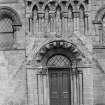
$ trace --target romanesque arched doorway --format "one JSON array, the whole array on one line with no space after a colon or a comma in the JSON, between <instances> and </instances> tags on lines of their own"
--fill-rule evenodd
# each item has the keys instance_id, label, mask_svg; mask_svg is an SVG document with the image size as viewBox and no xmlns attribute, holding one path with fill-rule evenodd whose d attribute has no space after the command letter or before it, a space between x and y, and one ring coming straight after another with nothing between
<instances>
[{"instance_id":1,"label":"romanesque arched doorway","mask_svg":"<svg viewBox=\"0 0 105 105\"><path fill-rule=\"evenodd\" d=\"M48 70L49 80L50 96L50 105L71 105L71 81L70 77L71 73L70 74L71 70L71 63L69 59L65 56L61 55L55 55L49 59L47 63L47 66L49 66Z\"/></svg>"},{"instance_id":2,"label":"romanesque arched doorway","mask_svg":"<svg viewBox=\"0 0 105 105\"><path fill-rule=\"evenodd\" d=\"M45 93L46 91L47 90L47 93L45 94L49 94L46 97L47 97L48 100L47 101L49 104L47 105L73 105L78 104L78 105L83 103L83 82L82 78L83 78L82 72L83 71L79 70L78 65L81 59L81 53L75 45L69 42L63 40L59 40L57 41L53 41L49 43L48 43L41 48L38 53L37 57L39 58L37 60L40 64L41 62L42 68L41 73L38 78L42 76L42 78L47 78L46 80L48 84L46 90L46 86L44 89L45 89L43 93ZM45 97L45 95L43 95L44 97ZM41 83L44 84L46 83ZM47 100L43 100L45 101Z\"/></svg>"},{"instance_id":3,"label":"romanesque arched doorway","mask_svg":"<svg viewBox=\"0 0 105 105\"><path fill-rule=\"evenodd\" d=\"M29 78L28 81L31 81L31 85L29 82L29 86L31 87L28 87L30 95L29 96L31 97L29 101L29 103L35 103L39 105L43 104L44 105L78 105L83 104L83 75L82 71L79 67L78 65L82 58L81 52L78 49L74 44L63 40L55 40L44 45L44 46L39 49L38 54L37 52L35 56L33 56L33 60L30 62L33 66L33 71L28 68L28 73L27 73ZM34 98L38 99L36 100L38 101L34 101ZM38 65L35 65L36 64ZM31 90L33 91L30 91Z\"/></svg>"}]
</instances>

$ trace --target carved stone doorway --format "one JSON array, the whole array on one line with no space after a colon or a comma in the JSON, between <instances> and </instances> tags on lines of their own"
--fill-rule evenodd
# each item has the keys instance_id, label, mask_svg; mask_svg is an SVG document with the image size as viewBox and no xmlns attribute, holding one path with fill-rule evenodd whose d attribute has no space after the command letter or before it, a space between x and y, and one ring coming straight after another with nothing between
<instances>
[{"instance_id":1,"label":"carved stone doorway","mask_svg":"<svg viewBox=\"0 0 105 105\"><path fill-rule=\"evenodd\" d=\"M71 85L70 74L70 70L71 72L70 67L71 63L68 58L62 55L56 55L52 57L48 60L48 61L47 65L51 67L49 68L48 69L49 81L50 101L50 105L70 105L71 103Z\"/></svg>"}]
</instances>

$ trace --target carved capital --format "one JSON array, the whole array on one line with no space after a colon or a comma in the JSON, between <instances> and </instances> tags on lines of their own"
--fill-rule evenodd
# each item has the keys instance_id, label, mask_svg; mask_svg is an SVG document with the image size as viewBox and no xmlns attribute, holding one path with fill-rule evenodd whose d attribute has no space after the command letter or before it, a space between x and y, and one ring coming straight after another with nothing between
<instances>
[{"instance_id":1,"label":"carved capital","mask_svg":"<svg viewBox=\"0 0 105 105\"><path fill-rule=\"evenodd\" d=\"M50 17L53 18L55 17L55 12L50 12Z\"/></svg>"},{"instance_id":2,"label":"carved capital","mask_svg":"<svg viewBox=\"0 0 105 105\"><path fill-rule=\"evenodd\" d=\"M76 11L78 12L73 12L74 19L75 18L79 18L80 14L80 12Z\"/></svg>"},{"instance_id":3,"label":"carved capital","mask_svg":"<svg viewBox=\"0 0 105 105\"><path fill-rule=\"evenodd\" d=\"M63 12L62 15L65 19L66 18L68 17L68 13L67 12Z\"/></svg>"},{"instance_id":4,"label":"carved capital","mask_svg":"<svg viewBox=\"0 0 105 105\"><path fill-rule=\"evenodd\" d=\"M38 12L38 17L40 18L44 18L44 13L40 12Z\"/></svg>"}]
</instances>

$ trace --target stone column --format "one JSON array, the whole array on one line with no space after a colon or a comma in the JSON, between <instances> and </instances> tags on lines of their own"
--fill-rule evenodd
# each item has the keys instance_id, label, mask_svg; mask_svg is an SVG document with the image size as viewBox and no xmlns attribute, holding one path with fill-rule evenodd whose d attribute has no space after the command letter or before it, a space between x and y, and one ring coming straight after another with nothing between
<instances>
[{"instance_id":1,"label":"stone column","mask_svg":"<svg viewBox=\"0 0 105 105\"><path fill-rule=\"evenodd\" d=\"M89 14L85 15L85 33L87 36L88 32L88 27L89 29L88 24L89 24L88 21L88 15Z\"/></svg>"},{"instance_id":2,"label":"stone column","mask_svg":"<svg viewBox=\"0 0 105 105\"><path fill-rule=\"evenodd\" d=\"M74 105L77 105L77 87L76 74L75 69L72 71L74 71L73 74L73 81L74 93L74 99L73 97L74 100L73 101Z\"/></svg>"},{"instance_id":3,"label":"stone column","mask_svg":"<svg viewBox=\"0 0 105 105\"><path fill-rule=\"evenodd\" d=\"M39 22L38 26L40 26L38 28L39 32L43 32L44 20L44 13L40 12L38 14L38 24Z\"/></svg>"},{"instance_id":4,"label":"stone column","mask_svg":"<svg viewBox=\"0 0 105 105\"><path fill-rule=\"evenodd\" d=\"M79 100L80 96L78 95L80 95L79 91L80 93L79 88L80 88L79 85L80 84L79 77L79 73L77 68L76 73L76 83L77 95L77 105L79 105Z\"/></svg>"},{"instance_id":5,"label":"stone column","mask_svg":"<svg viewBox=\"0 0 105 105\"><path fill-rule=\"evenodd\" d=\"M61 37L61 14L60 16L61 11L59 10L57 10L56 13L56 29L57 37Z\"/></svg>"},{"instance_id":6,"label":"stone column","mask_svg":"<svg viewBox=\"0 0 105 105\"><path fill-rule=\"evenodd\" d=\"M68 25L68 20L67 22L68 14L69 13L65 12L61 14L63 15L62 18L62 27L63 25L62 30L63 34L67 33Z\"/></svg>"},{"instance_id":7,"label":"stone column","mask_svg":"<svg viewBox=\"0 0 105 105\"><path fill-rule=\"evenodd\" d=\"M71 82L70 80L71 88L71 105L74 105L74 82L73 79L74 81L73 76L74 75L72 71L70 76Z\"/></svg>"},{"instance_id":8,"label":"stone column","mask_svg":"<svg viewBox=\"0 0 105 105\"><path fill-rule=\"evenodd\" d=\"M13 39L14 43L13 47L16 48L18 47L18 39L17 41L18 37L17 38L18 34L18 33L20 29L20 26L16 25L13 25L13 29L14 33L13 34Z\"/></svg>"},{"instance_id":9,"label":"stone column","mask_svg":"<svg viewBox=\"0 0 105 105\"><path fill-rule=\"evenodd\" d=\"M45 72L42 71L44 71L43 68L39 68L41 67L37 68L28 68L27 71L27 82L28 96L28 105L49 105L49 85L48 74L47 67Z\"/></svg>"},{"instance_id":10,"label":"stone column","mask_svg":"<svg viewBox=\"0 0 105 105\"><path fill-rule=\"evenodd\" d=\"M26 20L26 27L25 25L27 36L29 32L29 17L27 15Z\"/></svg>"},{"instance_id":11,"label":"stone column","mask_svg":"<svg viewBox=\"0 0 105 105\"><path fill-rule=\"evenodd\" d=\"M29 22L30 26L29 24L29 30L32 35L33 31L33 22L32 17L29 18Z\"/></svg>"},{"instance_id":12,"label":"stone column","mask_svg":"<svg viewBox=\"0 0 105 105\"><path fill-rule=\"evenodd\" d=\"M78 12L73 12L74 18L74 32L78 32L79 30L79 12L77 11Z\"/></svg>"},{"instance_id":13,"label":"stone column","mask_svg":"<svg viewBox=\"0 0 105 105\"><path fill-rule=\"evenodd\" d=\"M48 69L46 68L44 68L45 73L43 73L43 82L44 94L44 105L50 105L49 98L50 100L49 91L49 82Z\"/></svg>"},{"instance_id":14,"label":"stone column","mask_svg":"<svg viewBox=\"0 0 105 105\"><path fill-rule=\"evenodd\" d=\"M84 68L86 67L82 68L83 70L82 69L83 73L83 104L86 105L93 105L94 103L94 93L93 80L93 66L92 68L88 68L89 66L88 67Z\"/></svg>"},{"instance_id":15,"label":"stone column","mask_svg":"<svg viewBox=\"0 0 105 105\"><path fill-rule=\"evenodd\" d=\"M49 11L47 9L45 12L45 16L44 29L45 34L46 33L50 32L49 19Z\"/></svg>"},{"instance_id":16,"label":"stone column","mask_svg":"<svg viewBox=\"0 0 105 105\"><path fill-rule=\"evenodd\" d=\"M86 34L85 33L86 26L85 28L86 25L85 22L86 24L85 18L84 9L80 9L79 24L79 30L82 34Z\"/></svg>"},{"instance_id":17,"label":"stone column","mask_svg":"<svg viewBox=\"0 0 105 105\"><path fill-rule=\"evenodd\" d=\"M79 71L78 77L79 87L79 105L83 105L83 75L82 71Z\"/></svg>"},{"instance_id":18,"label":"stone column","mask_svg":"<svg viewBox=\"0 0 105 105\"><path fill-rule=\"evenodd\" d=\"M33 31L35 35L37 34L38 30L38 21L37 12L38 11L34 10L33 21Z\"/></svg>"},{"instance_id":19,"label":"stone column","mask_svg":"<svg viewBox=\"0 0 105 105\"><path fill-rule=\"evenodd\" d=\"M88 12L88 17L89 15L88 20L89 30L88 31L89 33L87 34L92 35L93 29L92 21L93 17L92 13L91 15L92 12ZM89 2L87 11L92 11L92 9L93 5L92 7L93 4L96 5L96 0L88 0Z\"/></svg>"},{"instance_id":20,"label":"stone column","mask_svg":"<svg viewBox=\"0 0 105 105\"><path fill-rule=\"evenodd\" d=\"M50 12L50 32L55 32L55 11L51 11L53 12Z\"/></svg>"},{"instance_id":21,"label":"stone column","mask_svg":"<svg viewBox=\"0 0 105 105\"><path fill-rule=\"evenodd\" d=\"M103 28L101 23L98 24L99 36L99 44L103 45Z\"/></svg>"},{"instance_id":22,"label":"stone column","mask_svg":"<svg viewBox=\"0 0 105 105\"><path fill-rule=\"evenodd\" d=\"M103 30L102 23L101 22L93 21L93 24L95 28L95 36L98 36L99 38L99 44L101 44L102 46L103 42Z\"/></svg>"},{"instance_id":23,"label":"stone column","mask_svg":"<svg viewBox=\"0 0 105 105\"><path fill-rule=\"evenodd\" d=\"M73 63L72 66L73 78L73 86L74 90L73 91L74 94L73 97L74 95L73 100L73 105L77 105L78 104L77 99L77 94L78 96L77 91L77 73L76 75L77 71L77 67L76 69L77 64L75 60L71 62Z\"/></svg>"},{"instance_id":24,"label":"stone column","mask_svg":"<svg viewBox=\"0 0 105 105\"><path fill-rule=\"evenodd\" d=\"M27 68L27 82L28 96L28 105L39 105L39 94L37 90L38 90L38 88L37 83L38 85L37 78L37 72L40 70L37 68L32 69L34 68Z\"/></svg>"},{"instance_id":25,"label":"stone column","mask_svg":"<svg viewBox=\"0 0 105 105\"><path fill-rule=\"evenodd\" d=\"M68 34L72 36L73 30L73 16L71 15L73 15L71 10L69 10L68 13Z\"/></svg>"}]
</instances>

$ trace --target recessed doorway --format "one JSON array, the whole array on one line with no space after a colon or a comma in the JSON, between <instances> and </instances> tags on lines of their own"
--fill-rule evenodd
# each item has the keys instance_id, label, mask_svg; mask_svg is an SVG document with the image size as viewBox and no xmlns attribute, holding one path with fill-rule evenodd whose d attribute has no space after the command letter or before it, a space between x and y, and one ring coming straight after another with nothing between
<instances>
[{"instance_id":1,"label":"recessed doorway","mask_svg":"<svg viewBox=\"0 0 105 105\"><path fill-rule=\"evenodd\" d=\"M71 101L71 96L70 89L71 91L70 78L70 73L69 69L63 68L50 68L49 71L49 80L50 94L50 105L70 105Z\"/></svg>"},{"instance_id":2,"label":"recessed doorway","mask_svg":"<svg viewBox=\"0 0 105 105\"><path fill-rule=\"evenodd\" d=\"M69 59L66 57L62 55L56 55L52 57L51 57L48 62L48 64L47 62L48 66L51 66L48 68L49 80L49 87L50 89L49 88L50 94L50 105L70 105L71 103L71 89L70 74L70 67L71 63Z\"/></svg>"}]
</instances>

